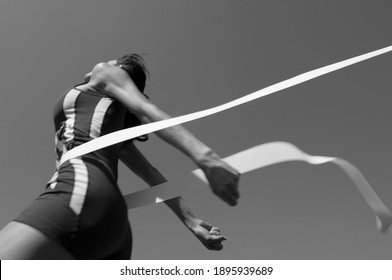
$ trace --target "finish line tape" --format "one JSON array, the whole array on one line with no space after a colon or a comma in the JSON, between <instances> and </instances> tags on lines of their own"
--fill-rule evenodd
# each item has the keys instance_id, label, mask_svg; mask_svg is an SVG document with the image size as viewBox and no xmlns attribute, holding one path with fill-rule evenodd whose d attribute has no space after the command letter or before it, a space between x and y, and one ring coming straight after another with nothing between
<instances>
[{"instance_id":1,"label":"finish line tape","mask_svg":"<svg viewBox=\"0 0 392 280\"><path fill-rule=\"evenodd\" d=\"M368 182L358 169L352 164L346 160L334 157L314 156L305 153L292 144L285 142L272 142L256 146L222 159L235 168L242 174L261 168L280 163L292 161L302 161L310 164L317 165L331 162L338 166L350 177L354 184L376 216L377 222L377 227L382 234L387 231L392 223L392 213L381 200ZM176 181L163 183L154 187L136 192L125 196L125 200L129 209L140 207L146 205L157 203L179 196L187 192L193 191L209 184L201 169L197 169L187 176Z\"/></svg>"},{"instance_id":2,"label":"finish line tape","mask_svg":"<svg viewBox=\"0 0 392 280\"><path fill-rule=\"evenodd\" d=\"M218 113L279 91L305 82L318 77L366 60L386 53L392 51L392 45L384 48L361 55L339 62L316 69L299 75L275 84L255 92L229 102L212 108L189 114L165 120L117 131L97 138L72 149L64 154L60 161L60 165L68 160L94 151L112 145L134 138L176 125L184 123Z\"/></svg>"}]
</instances>

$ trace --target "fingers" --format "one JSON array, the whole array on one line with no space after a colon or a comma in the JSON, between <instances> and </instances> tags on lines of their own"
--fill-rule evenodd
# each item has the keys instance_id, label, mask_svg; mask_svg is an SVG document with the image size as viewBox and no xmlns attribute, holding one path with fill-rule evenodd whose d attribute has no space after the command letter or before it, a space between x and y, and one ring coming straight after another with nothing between
<instances>
[{"instance_id":1,"label":"fingers","mask_svg":"<svg viewBox=\"0 0 392 280\"><path fill-rule=\"evenodd\" d=\"M220 243L210 243L207 248L211 250L219 251L223 249L223 245Z\"/></svg>"},{"instance_id":2,"label":"fingers","mask_svg":"<svg viewBox=\"0 0 392 280\"><path fill-rule=\"evenodd\" d=\"M238 187L238 183L240 178L240 173L228 165L218 168L214 169L215 173L211 174L213 175L210 181L213 192L224 201L231 206L237 205L239 197Z\"/></svg>"},{"instance_id":3,"label":"fingers","mask_svg":"<svg viewBox=\"0 0 392 280\"><path fill-rule=\"evenodd\" d=\"M223 184L217 183L217 185L211 185L212 187L213 192L220 198L224 201L231 206L233 206L237 205L239 197L238 186L238 182L234 181L236 182L232 182Z\"/></svg>"},{"instance_id":4,"label":"fingers","mask_svg":"<svg viewBox=\"0 0 392 280\"><path fill-rule=\"evenodd\" d=\"M210 239L211 242L221 242L226 240L228 239L224 236L220 235L212 235Z\"/></svg>"},{"instance_id":5,"label":"fingers","mask_svg":"<svg viewBox=\"0 0 392 280\"><path fill-rule=\"evenodd\" d=\"M208 223L204 221L200 221L199 224L201 226L207 230L209 231L210 235L215 236L221 236L220 233L220 229L217 227L213 226Z\"/></svg>"},{"instance_id":6,"label":"fingers","mask_svg":"<svg viewBox=\"0 0 392 280\"><path fill-rule=\"evenodd\" d=\"M207 249L212 250L218 251L223 249L223 248L222 242L228 239L220 233L220 228L212 225L200 219L197 219L197 224L196 231L195 229L194 233L196 236L202 243Z\"/></svg>"},{"instance_id":7,"label":"fingers","mask_svg":"<svg viewBox=\"0 0 392 280\"><path fill-rule=\"evenodd\" d=\"M239 193L236 187L230 186L225 186L225 188L224 190L220 192L216 192L217 195L224 201L231 206L234 206L238 204L239 194Z\"/></svg>"},{"instance_id":8,"label":"fingers","mask_svg":"<svg viewBox=\"0 0 392 280\"><path fill-rule=\"evenodd\" d=\"M240 177L240 173L236 171L234 174L236 176L233 179L234 182L232 183L231 187L228 188L228 191L230 195L233 199L238 200L240 195L239 196L238 185Z\"/></svg>"},{"instance_id":9,"label":"fingers","mask_svg":"<svg viewBox=\"0 0 392 280\"><path fill-rule=\"evenodd\" d=\"M209 230L211 235L218 236L220 235L220 231L218 227L213 227Z\"/></svg>"},{"instance_id":10,"label":"fingers","mask_svg":"<svg viewBox=\"0 0 392 280\"><path fill-rule=\"evenodd\" d=\"M222 236L216 236L212 235L206 247L210 250L214 250L218 251L223 249L223 247L222 243L225 239L226 241L226 237Z\"/></svg>"}]
</instances>

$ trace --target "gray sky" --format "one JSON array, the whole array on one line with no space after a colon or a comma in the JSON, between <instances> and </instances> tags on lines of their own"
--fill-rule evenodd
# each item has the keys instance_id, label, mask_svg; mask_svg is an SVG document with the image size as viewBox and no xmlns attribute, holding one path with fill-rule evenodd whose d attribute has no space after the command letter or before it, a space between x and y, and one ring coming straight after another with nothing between
<instances>
[{"instance_id":1,"label":"gray sky","mask_svg":"<svg viewBox=\"0 0 392 280\"><path fill-rule=\"evenodd\" d=\"M98 62L110 60L128 52L136 52L144 55L150 71L147 92L155 103L170 114L176 116L218 105L309 70L390 45L392 1L386 0L335 0L331 1L311 0L284 1L260 0L167 0L163 1L141 0L77 0L58 1L42 0L1 0L0 5L0 82L2 86L0 109L0 126L2 130L0 172L0 226L4 226L38 195L54 172L54 135L52 115L53 105L60 94L78 82ZM206 188L189 194L185 198L199 217L219 226L228 239L222 252L208 252L164 205L143 207L129 212L134 236L133 259L390 259L392 255L392 236L377 233L375 217L346 175L334 165L311 166L304 163L292 162L261 169L243 176L240 187L241 199L237 207L229 208ZM392 139L390 120L392 54L387 54L214 116L187 124L187 128L213 148L223 157L258 144L278 140L291 142L310 154L341 157L355 164L364 174L387 205L392 209L392 154L389 146ZM150 141L138 146L169 180L179 177L196 168L191 161L153 135ZM145 184L121 166L120 185L125 194L144 188Z\"/></svg>"}]
</instances>

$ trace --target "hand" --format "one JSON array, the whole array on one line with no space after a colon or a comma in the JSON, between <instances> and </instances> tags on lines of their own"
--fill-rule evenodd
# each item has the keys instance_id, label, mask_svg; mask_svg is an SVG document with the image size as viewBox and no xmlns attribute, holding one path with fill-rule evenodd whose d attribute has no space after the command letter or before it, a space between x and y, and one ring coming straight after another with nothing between
<instances>
[{"instance_id":1,"label":"hand","mask_svg":"<svg viewBox=\"0 0 392 280\"><path fill-rule=\"evenodd\" d=\"M239 172L229 165L222 160L218 160L208 164L203 169L206 176L210 184L212 191L220 198L231 206L235 206L239 198L238 183L240 176Z\"/></svg>"},{"instance_id":2,"label":"hand","mask_svg":"<svg viewBox=\"0 0 392 280\"><path fill-rule=\"evenodd\" d=\"M219 251L223 249L222 241L226 240L226 237L222 236L218 227L215 227L202 220L198 219L197 219L195 224L193 228L191 229L194 234L202 243L207 249Z\"/></svg>"}]
</instances>

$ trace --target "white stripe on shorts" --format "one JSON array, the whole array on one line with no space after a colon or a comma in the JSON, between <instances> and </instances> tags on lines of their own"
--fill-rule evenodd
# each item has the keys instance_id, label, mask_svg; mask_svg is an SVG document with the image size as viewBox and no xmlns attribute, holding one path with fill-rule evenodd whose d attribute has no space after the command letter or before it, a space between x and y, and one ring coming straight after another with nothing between
<instances>
[{"instance_id":1,"label":"white stripe on shorts","mask_svg":"<svg viewBox=\"0 0 392 280\"><path fill-rule=\"evenodd\" d=\"M75 174L74 181L74 187L70 201L69 205L76 215L80 214L82 210L86 195L89 181L87 180L89 179L87 166L85 164L82 160L78 158L70 159L70 162L74 169Z\"/></svg>"}]
</instances>

